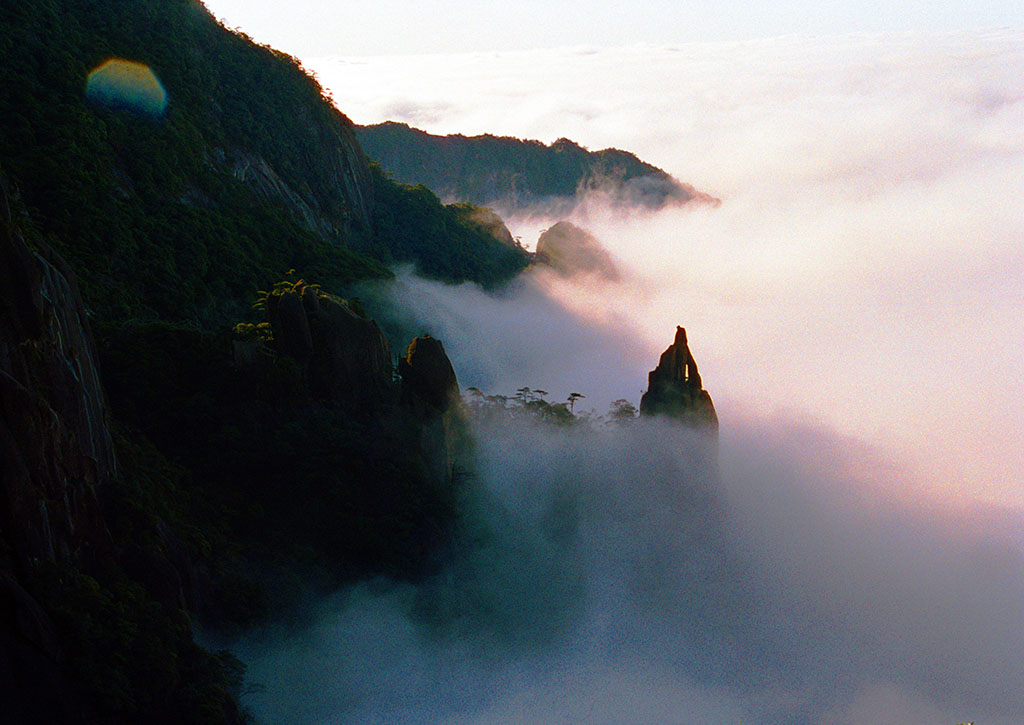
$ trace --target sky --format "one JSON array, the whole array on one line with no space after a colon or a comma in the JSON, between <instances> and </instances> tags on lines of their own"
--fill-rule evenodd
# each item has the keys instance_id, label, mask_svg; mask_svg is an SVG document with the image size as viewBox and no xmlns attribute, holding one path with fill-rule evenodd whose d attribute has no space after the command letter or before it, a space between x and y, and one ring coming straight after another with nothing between
<instances>
[{"instance_id":1,"label":"sky","mask_svg":"<svg viewBox=\"0 0 1024 725\"><path fill-rule=\"evenodd\" d=\"M1019 0L981 0L953 2L910 0L900 3L842 0L778 0L768 3L751 0L708 2L704 0L649 0L631 4L616 0L524 0L520 2L451 0L430 3L386 0L371 3L341 4L332 0L293 0L285 4L272 0L208 0L207 7L230 27L240 27L256 39L302 58L326 55L378 55L520 50L581 45L611 46L638 43L667 44L700 41L747 40L793 34L812 36L897 31L940 31L1018 26L1024 21L1024 3Z\"/></svg>"}]
</instances>

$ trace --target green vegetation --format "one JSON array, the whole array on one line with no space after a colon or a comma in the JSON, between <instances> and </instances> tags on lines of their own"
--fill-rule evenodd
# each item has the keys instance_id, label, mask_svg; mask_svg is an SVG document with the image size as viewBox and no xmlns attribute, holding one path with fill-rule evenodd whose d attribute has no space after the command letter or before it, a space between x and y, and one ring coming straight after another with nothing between
<instances>
[{"instance_id":1,"label":"green vegetation","mask_svg":"<svg viewBox=\"0 0 1024 725\"><path fill-rule=\"evenodd\" d=\"M0 13L0 158L16 183L35 223L78 273L89 305L103 319L158 317L171 320L223 320L238 315L239 301L268 277L298 267L333 286L388 273L379 263L353 251L346 245L369 234L368 212L358 207L356 194L337 178L345 170L359 181L361 158L348 120L326 102L317 83L290 57L222 28L196 1L184 0L139 3L128 0L80 0L73 2L11 0ZM88 72L113 56L149 64L167 89L170 102L161 121L88 103L84 91ZM275 179L245 179L244 169L262 159L295 199L264 189ZM302 208L311 210L316 227L299 216Z\"/></svg>"},{"instance_id":2,"label":"green vegetation","mask_svg":"<svg viewBox=\"0 0 1024 725\"><path fill-rule=\"evenodd\" d=\"M479 205L500 204L503 208L522 209L534 204L574 199L580 188L606 186L614 194L625 194L623 201L658 208L668 202L684 202L700 193L690 187L680 183L663 170L642 161L631 153L617 149L591 151L565 138L548 145L539 141L489 135L468 137L461 135L435 136L401 123L386 122L356 128L357 137L369 156L378 162L399 181L410 184L424 184L443 197ZM624 185L643 178L644 185L627 190Z\"/></svg>"},{"instance_id":3,"label":"green vegetation","mask_svg":"<svg viewBox=\"0 0 1024 725\"><path fill-rule=\"evenodd\" d=\"M466 407L472 417L480 421L515 422L532 422L563 427L601 428L628 424L637 420L638 410L626 399L613 400L606 415L598 415L591 411L574 412L575 404L586 396L576 392L571 393L564 402L553 403L546 400L549 392L524 386L516 390L515 395L488 395L475 387L467 387L465 397Z\"/></svg>"},{"instance_id":4,"label":"green vegetation","mask_svg":"<svg viewBox=\"0 0 1024 725\"><path fill-rule=\"evenodd\" d=\"M454 528L457 490L437 484L419 447L422 432L415 420L394 410L378 410L371 421L314 400L298 362L275 352L270 324L247 316L257 288L262 299L306 288L294 270L338 293L357 280L389 278L388 264L414 263L421 273L443 280L498 285L526 266L529 256L469 206L446 207L425 187L405 187L368 165L350 124L294 59L219 25L197 0L9 0L0 7L0 161L10 182L12 214L32 247L53 246L76 272L95 334L118 460L118 477L98 491L111 540L98 559L60 568L43 566L24 584L55 622L68 670L103 719L154 722L233 722L243 668L228 654L207 652L192 642L192 618L223 628L241 628L291 608L308 589L377 574L414 578L428 572ZM113 107L103 94L85 97L89 73L112 57L148 65L167 93L164 113L134 113L131 103ZM236 366L232 356L239 338L258 341L257 365ZM391 443L386 456L379 451L382 437ZM290 280L268 288L286 270ZM354 298L346 307L364 315Z\"/></svg>"},{"instance_id":5,"label":"green vegetation","mask_svg":"<svg viewBox=\"0 0 1024 725\"><path fill-rule=\"evenodd\" d=\"M153 319L222 323L238 317L248 293L293 267L335 291L359 279L389 276L385 263L414 261L423 273L440 279L495 284L516 274L528 261L522 250L509 250L444 207L427 189L410 189L371 173L347 118L335 109L297 60L222 27L194 0L140 3L129 0L80 0L76 2L10 0L0 12L0 160L15 181L33 221L77 272L90 309L101 319ZM113 56L148 64L168 91L168 108L160 119L89 103L84 90L89 72Z\"/></svg>"},{"instance_id":6,"label":"green vegetation","mask_svg":"<svg viewBox=\"0 0 1024 725\"><path fill-rule=\"evenodd\" d=\"M424 185L409 186L395 182L377 165L372 165L377 208L374 217L374 229L378 246L372 251L385 261L414 262L419 274L451 282L474 280L487 287L502 283L527 266L531 257L517 243L508 244L497 237L494 231L474 221L473 214L475 207L464 205L443 206L434 193Z\"/></svg>"}]
</instances>

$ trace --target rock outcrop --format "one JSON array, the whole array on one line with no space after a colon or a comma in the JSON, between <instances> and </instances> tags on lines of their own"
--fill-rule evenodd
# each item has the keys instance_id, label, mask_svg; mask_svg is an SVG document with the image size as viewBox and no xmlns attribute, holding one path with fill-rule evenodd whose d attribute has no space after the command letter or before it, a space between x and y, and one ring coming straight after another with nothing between
<instances>
[{"instance_id":1,"label":"rock outcrop","mask_svg":"<svg viewBox=\"0 0 1024 725\"><path fill-rule=\"evenodd\" d=\"M457 216L471 225L483 230L503 245L513 247L518 246L517 242L501 217L491 209L469 204L454 204L449 207Z\"/></svg>"},{"instance_id":2,"label":"rock outcrop","mask_svg":"<svg viewBox=\"0 0 1024 725\"><path fill-rule=\"evenodd\" d=\"M620 279L620 273L611 256L596 238L585 230L565 221L560 221L542 233L539 237L536 250L538 262L548 265L563 276L572 276L582 274L597 276L612 281Z\"/></svg>"},{"instance_id":3,"label":"rock outcrop","mask_svg":"<svg viewBox=\"0 0 1024 725\"><path fill-rule=\"evenodd\" d=\"M370 229L373 206L373 188L368 165L350 130L342 127L338 129L322 128L311 123L307 126L309 134L322 138L327 153L322 156L324 183L316 188L329 190L326 198L320 199L308 194L306 199L286 182L264 157L251 152L236 150L229 155L218 152L212 156L227 166L232 176L246 184L259 199L272 203L277 203L290 210L294 218L309 231L329 239L338 233L338 229L353 229L352 222L356 222L356 229Z\"/></svg>"},{"instance_id":4,"label":"rock outcrop","mask_svg":"<svg viewBox=\"0 0 1024 725\"><path fill-rule=\"evenodd\" d=\"M640 416L659 416L676 420L691 427L718 432L718 419L710 394L702 388L702 382L696 363L688 346L685 328L677 327L674 342L661 355L658 367L649 373L648 389L641 399Z\"/></svg>"},{"instance_id":5,"label":"rock outcrop","mask_svg":"<svg viewBox=\"0 0 1024 725\"><path fill-rule=\"evenodd\" d=\"M415 338L399 361L395 378L390 346L375 321L369 320L344 300L319 292L318 288L298 282L292 288L267 296L267 317L273 331L275 352L292 357L298 364L310 398L380 427L379 454L387 456L389 448L409 444L396 431L414 431L414 443L434 483L447 484L454 479L461 416L459 387L455 371L440 341L428 335ZM243 367L260 366L259 357L251 352L258 343L236 343L236 363Z\"/></svg>"},{"instance_id":6,"label":"rock outcrop","mask_svg":"<svg viewBox=\"0 0 1024 725\"><path fill-rule=\"evenodd\" d=\"M414 416L420 427L420 443L422 452L436 481L451 481L454 475L458 430L460 422L460 390L454 369L439 340L427 335L415 338L409 346L406 357L399 360L399 371L402 381L402 404Z\"/></svg>"},{"instance_id":7,"label":"rock outcrop","mask_svg":"<svg viewBox=\"0 0 1024 725\"><path fill-rule=\"evenodd\" d=\"M294 289L267 296L267 316L272 328L277 351L295 359L302 367L312 396L334 407L363 416L373 415L381 406L397 398L393 381L390 346L376 323L363 317L345 301L320 292L315 286L303 286L299 283Z\"/></svg>"},{"instance_id":8,"label":"rock outcrop","mask_svg":"<svg viewBox=\"0 0 1024 725\"><path fill-rule=\"evenodd\" d=\"M371 411L393 397L393 380L391 351L387 341L375 321L364 318L343 302L321 294L314 303L307 292L303 297L310 320L313 353L310 363L310 384L315 393L320 393L337 406L357 410Z\"/></svg>"},{"instance_id":9,"label":"rock outcrop","mask_svg":"<svg viewBox=\"0 0 1024 725\"><path fill-rule=\"evenodd\" d=\"M403 399L419 417L444 413L459 400L459 386L454 369L444 350L442 343L428 335L414 339L408 348L406 357L399 360L399 370L403 384Z\"/></svg>"},{"instance_id":10,"label":"rock outcrop","mask_svg":"<svg viewBox=\"0 0 1024 725\"><path fill-rule=\"evenodd\" d=\"M0 518L6 545L22 567L35 559L66 562L104 541L104 531L95 492L115 471L114 449L105 419L105 404L87 317L72 274L60 257L48 249L31 250L12 218L5 193L0 190L0 467L0 489L3 493Z\"/></svg>"}]
</instances>

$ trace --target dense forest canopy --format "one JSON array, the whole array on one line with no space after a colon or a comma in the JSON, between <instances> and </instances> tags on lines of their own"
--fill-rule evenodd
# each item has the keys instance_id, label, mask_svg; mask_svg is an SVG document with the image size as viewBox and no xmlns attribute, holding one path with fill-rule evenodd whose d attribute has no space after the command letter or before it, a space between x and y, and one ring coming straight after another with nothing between
<instances>
[{"instance_id":1,"label":"dense forest canopy","mask_svg":"<svg viewBox=\"0 0 1024 725\"><path fill-rule=\"evenodd\" d=\"M426 185L447 200L497 207L506 213L546 210L559 214L566 212L588 192L599 192L606 201L617 204L654 208L696 200L713 203L718 201L677 180L663 170L638 158L632 153L614 148L592 151L569 139L561 138L549 144L534 140L492 135L465 136L461 134L443 136L433 135L399 122L356 127L357 138L369 155L402 182Z\"/></svg>"},{"instance_id":2,"label":"dense forest canopy","mask_svg":"<svg viewBox=\"0 0 1024 725\"><path fill-rule=\"evenodd\" d=\"M413 260L426 273L446 279L494 283L514 275L527 261L525 254L510 253L489 235L464 226L434 198L416 202L417 194L371 171L346 117L337 110L296 59L222 27L197 0L169 0L141 3L125 0L11 1L0 8L0 161L21 194L35 224L80 275L89 306L105 319L152 318L225 322L238 315L252 291L294 268L336 289L358 279L388 276L387 263ZM158 118L90 101L85 92L89 74L113 57L148 65L167 92L167 110ZM436 259L440 240L417 229L448 229L461 238L466 258Z\"/></svg>"}]
</instances>

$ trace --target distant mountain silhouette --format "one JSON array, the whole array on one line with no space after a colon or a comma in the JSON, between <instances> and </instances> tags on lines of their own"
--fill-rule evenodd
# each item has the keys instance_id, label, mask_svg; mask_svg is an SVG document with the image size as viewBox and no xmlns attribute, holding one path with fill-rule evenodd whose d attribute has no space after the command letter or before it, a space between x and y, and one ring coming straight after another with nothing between
<instances>
[{"instance_id":1,"label":"distant mountain silhouette","mask_svg":"<svg viewBox=\"0 0 1024 725\"><path fill-rule=\"evenodd\" d=\"M580 201L585 193L594 191L604 194L611 203L652 209L695 201L718 204L719 200L677 180L663 170L641 160L631 153L617 149L591 151L564 137L547 146L539 141L489 135L467 137L460 134L444 136L432 135L403 123L386 122L370 126L356 126L356 136L368 156L376 161L399 182L425 185L445 200L490 206L505 214L536 211L563 215Z\"/></svg>"}]
</instances>

